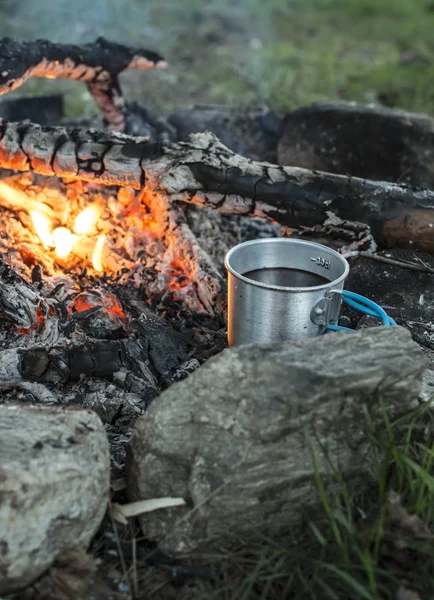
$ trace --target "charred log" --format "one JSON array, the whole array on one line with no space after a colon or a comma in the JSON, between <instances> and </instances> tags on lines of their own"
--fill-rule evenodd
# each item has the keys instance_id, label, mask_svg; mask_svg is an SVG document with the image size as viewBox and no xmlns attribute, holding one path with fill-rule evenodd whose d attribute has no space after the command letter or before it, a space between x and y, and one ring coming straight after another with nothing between
<instances>
[{"instance_id":1,"label":"charred log","mask_svg":"<svg viewBox=\"0 0 434 600\"><path fill-rule=\"evenodd\" d=\"M277 162L277 148L283 116L277 111L220 106L200 105L195 105L191 107L184 107L174 110L168 117L168 122L175 127L178 141L184 140L193 133L202 133L206 131L213 133L226 146L234 152L257 161Z\"/></svg>"},{"instance_id":2,"label":"charred log","mask_svg":"<svg viewBox=\"0 0 434 600\"><path fill-rule=\"evenodd\" d=\"M0 95L18 88L30 77L61 78L81 81L85 82L97 105L101 111L110 129L124 131L126 120L126 106L118 80L119 74L129 69L138 69L163 68L166 64L163 58L155 52L139 48L133 48L98 38L95 42L83 45L55 44L45 40L38 40L30 42L17 42L5 37L0 42Z\"/></svg>"},{"instance_id":3,"label":"charred log","mask_svg":"<svg viewBox=\"0 0 434 600\"><path fill-rule=\"evenodd\" d=\"M17 347L0 352L0 387L22 381L56 384L77 381L84 376L113 380L124 389L137 393L149 389L154 391L179 377L188 366L186 346L182 336L166 321L154 313L141 301L129 299L130 318L123 323L113 335L113 321L105 311L98 306L77 312L70 309L82 300L91 300L90 292L77 293L73 289L66 301L56 297L55 291L47 297L37 291L37 284L30 284L5 263L0 265L0 312L6 316L16 331ZM9 342L14 341L14 336L9 336ZM97 297L97 290L93 290L93 295Z\"/></svg>"},{"instance_id":4,"label":"charred log","mask_svg":"<svg viewBox=\"0 0 434 600\"><path fill-rule=\"evenodd\" d=\"M60 124L64 117L64 97L60 93L51 95L11 98L6 98L0 102L0 118L5 120L14 121L21 121L26 120L37 123L41 125L53 125Z\"/></svg>"},{"instance_id":5,"label":"charred log","mask_svg":"<svg viewBox=\"0 0 434 600\"><path fill-rule=\"evenodd\" d=\"M252 161L232 152L211 134L191 135L188 141L167 146L118 134L108 134L95 131L77 131L69 132L62 128L44 128L31 124L3 123L0 127L0 167L24 171L31 169L41 174L80 179L110 185L128 186L165 195L172 201L178 200L222 211L266 218L291 228L314 228L330 226L360 232L360 224L365 224L379 244L385 247L408 247L434 253L434 192L403 185L381 182L290 167L285 167Z\"/></svg>"},{"instance_id":6,"label":"charred log","mask_svg":"<svg viewBox=\"0 0 434 600\"><path fill-rule=\"evenodd\" d=\"M342 102L320 102L299 109L286 115L283 121L277 153L279 164L294 166L382 181L399 182L434 190L434 120L428 115L414 113L379 106Z\"/></svg>"},{"instance_id":7,"label":"charred log","mask_svg":"<svg viewBox=\"0 0 434 600\"><path fill-rule=\"evenodd\" d=\"M12 363L16 360L12 353L17 353L17 365L18 375L23 379L28 381L49 384L55 384L81 381L82 377L113 380L124 389L139 394L147 403L158 394L158 384L151 370L146 364L146 354L140 342L134 340L122 341L88 342L84 344L73 344L51 347L36 347L23 350L17 349L4 352L4 356Z\"/></svg>"},{"instance_id":8,"label":"charred log","mask_svg":"<svg viewBox=\"0 0 434 600\"><path fill-rule=\"evenodd\" d=\"M166 356L159 354L160 349L158 341L154 342L143 333L150 334L143 319L136 329L142 328L140 337L132 337L122 340L88 340L83 343L64 343L53 346L41 345L25 348L13 348L0 352L0 387L13 386L22 382L34 382L40 384L62 384L79 381L83 378L98 378L112 381L126 391L138 394L147 403L156 396L161 385L168 384L171 380L179 378L179 371L186 368L185 351L180 343L174 348L169 337L165 342ZM162 333L154 330L155 336Z\"/></svg>"}]
</instances>

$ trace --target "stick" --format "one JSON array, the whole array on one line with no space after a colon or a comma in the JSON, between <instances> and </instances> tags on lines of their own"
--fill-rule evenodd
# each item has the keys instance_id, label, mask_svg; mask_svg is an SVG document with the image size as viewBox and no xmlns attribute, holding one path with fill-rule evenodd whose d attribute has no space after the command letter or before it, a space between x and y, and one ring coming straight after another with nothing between
<instances>
[{"instance_id":1,"label":"stick","mask_svg":"<svg viewBox=\"0 0 434 600\"><path fill-rule=\"evenodd\" d=\"M434 268L426 266L393 259L366 252L360 252L358 255L364 258L377 261L399 267L416 271L434 274Z\"/></svg>"}]
</instances>

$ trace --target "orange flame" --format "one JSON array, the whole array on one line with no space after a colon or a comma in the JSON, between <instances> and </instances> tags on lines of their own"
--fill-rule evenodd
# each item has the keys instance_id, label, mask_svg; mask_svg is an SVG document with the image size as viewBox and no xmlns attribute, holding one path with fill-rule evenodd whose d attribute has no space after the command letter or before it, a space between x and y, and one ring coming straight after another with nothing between
<instances>
[{"instance_id":1,"label":"orange flame","mask_svg":"<svg viewBox=\"0 0 434 600\"><path fill-rule=\"evenodd\" d=\"M101 215L102 211L102 207L95 203L90 205L78 214L76 218L73 230L76 234L83 235L90 233L92 231Z\"/></svg>"},{"instance_id":2,"label":"orange flame","mask_svg":"<svg viewBox=\"0 0 434 600\"><path fill-rule=\"evenodd\" d=\"M100 234L95 245L92 255L92 263L93 267L96 271L103 272L102 257L103 251L106 239L106 234Z\"/></svg>"},{"instance_id":3,"label":"orange flame","mask_svg":"<svg viewBox=\"0 0 434 600\"><path fill-rule=\"evenodd\" d=\"M55 246L52 236L52 223L51 219L44 214L36 210L30 210L30 216L31 216L34 228L37 234L44 246L51 247Z\"/></svg>"},{"instance_id":4,"label":"orange flame","mask_svg":"<svg viewBox=\"0 0 434 600\"><path fill-rule=\"evenodd\" d=\"M60 258L66 258L74 250L74 244L92 243L92 241L80 237L92 233L103 211L103 207L100 202L95 202L87 207L77 215L73 228L74 233L67 227L57 227L53 230L55 223L55 213L50 207L43 203L28 197L26 193L16 189L0 180L0 205L13 210L26 210L31 217L34 229L37 235L45 248L54 248L56 256ZM98 236L93 249L92 258L92 264L95 270L100 272L104 270L102 258L106 239L105 233Z\"/></svg>"},{"instance_id":5,"label":"orange flame","mask_svg":"<svg viewBox=\"0 0 434 600\"><path fill-rule=\"evenodd\" d=\"M68 256L72 250L73 245L76 238L67 227L58 227L53 231L52 236L53 241L55 245L55 249L56 255L60 258L64 258Z\"/></svg>"},{"instance_id":6,"label":"orange flame","mask_svg":"<svg viewBox=\"0 0 434 600\"><path fill-rule=\"evenodd\" d=\"M47 205L28 197L26 193L16 189L2 181L0 181L0 204L14 210L38 211L48 218L52 218L54 214L53 210Z\"/></svg>"},{"instance_id":7,"label":"orange flame","mask_svg":"<svg viewBox=\"0 0 434 600\"><path fill-rule=\"evenodd\" d=\"M70 313L75 312L82 312L98 306L103 307L105 312L113 318L116 322L120 323L128 324L130 320L127 314L123 310L118 300L113 295L99 296L95 296L91 293L84 292L76 297L68 308Z\"/></svg>"}]
</instances>

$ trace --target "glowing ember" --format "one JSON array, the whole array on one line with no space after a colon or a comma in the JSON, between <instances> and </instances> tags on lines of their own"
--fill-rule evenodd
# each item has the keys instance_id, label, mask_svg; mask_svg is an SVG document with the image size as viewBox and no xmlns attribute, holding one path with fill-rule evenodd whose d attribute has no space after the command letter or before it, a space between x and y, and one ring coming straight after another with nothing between
<instances>
[{"instance_id":1,"label":"glowing ember","mask_svg":"<svg viewBox=\"0 0 434 600\"><path fill-rule=\"evenodd\" d=\"M100 234L95 245L92 256L92 263L93 267L96 271L103 272L102 257L103 250L105 243L106 238L105 234Z\"/></svg>"},{"instance_id":2,"label":"glowing ember","mask_svg":"<svg viewBox=\"0 0 434 600\"><path fill-rule=\"evenodd\" d=\"M76 217L74 227L73 229L76 234L82 235L90 233L92 231L101 215L102 211L102 207L96 204L92 204L86 208Z\"/></svg>"},{"instance_id":3,"label":"glowing ember","mask_svg":"<svg viewBox=\"0 0 434 600\"><path fill-rule=\"evenodd\" d=\"M119 302L114 296L106 294L102 295L83 292L82 294L78 295L68 307L69 313L86 311L96 307L102 307L105 313L109 315L116 324L120 325L129 323L130 320L128 316L123 310Z\"/></svg>"},{"instance_id":4,"label":"glowing ember","mask_svg":"<svg viewBox=\"0 0 434 600\"><path fill-rule=\"evenodd\" d=\"M56 245L53 240L51 231L52 227L52 222L50 218L36 210L31 210L30 213L35 231L43 244L48 247L52 247Z\"/></svg>"},{"instance_id":5,"label":"glowing ember","mask_svg":"<svg viewBox=\"0 0 434 600\"><path fill-rule=\"evenodd\" d=\"M52 235L52 239L55 245L55 249L56 255L60 258L64 258L68 256L72 250L73 244L76 238L67 227L58 227L53 231Z\"/></svg>"},{"instance_id":6,"label":"glowing ember","mask_svg":"<svg viewBox=\"0 0 434 600\"><path fill-rule=\"evenodd\" d=\"M22 334L26 334L34 330L39 327L43 327L45 323L44 311L43 310L41 306L39 306L36 311L36 323L35 323L29 328L28 329L24 328L20 328L18 331Z\"/></svg>"}]
</instances>

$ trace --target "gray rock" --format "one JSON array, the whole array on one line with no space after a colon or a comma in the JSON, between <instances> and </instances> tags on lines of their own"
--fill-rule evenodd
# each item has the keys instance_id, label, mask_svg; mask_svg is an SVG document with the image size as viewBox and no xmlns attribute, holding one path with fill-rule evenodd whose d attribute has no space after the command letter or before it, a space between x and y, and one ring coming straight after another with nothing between
<instances>
[{"instance_id":1,"label":"gray rock","mask_svg":"<svg viewBox=\"0 0 434 600\"><path fill-rule=\"evenodd\" d=\"M68 549L85 549L89 544L105 513L109 489L109 454L108 443L104 428L98 416L90 410L27 407L19 405L0 405L0 595L23 588L37 578L52 562L58 554Z\"/></svg>"},{"instance_id":2,"label":"gray rock","mask_svg":"<svg viewBox=\"0 0 434 600\"><path fill-rule=\"evenodd\" d=\"M163 496L184 497L188 506L152 512L140 518L144 535L158 541L161 548L174 554L231 544L233 537L246 540L254 531L271 535L300 520L301 509L318 502L310 448L315 452L318 468L325 483L331 485L332 478L329 464L321 448L326 447L329 458L346 479L367 487L373 483L371 467L365 455L368 443L364 430L364 406L369 405L379 423L382 419L379 398L383 400L391 417L404 412L416 403L427 360L405 329L381 327L352 334L338 333L302 341L259 346L243 346L227 350L209 361L187 379L173 386L156 399L136 423L130 447L127 468L128 489L131 500Z\"/></svg>"}]
</instances>

